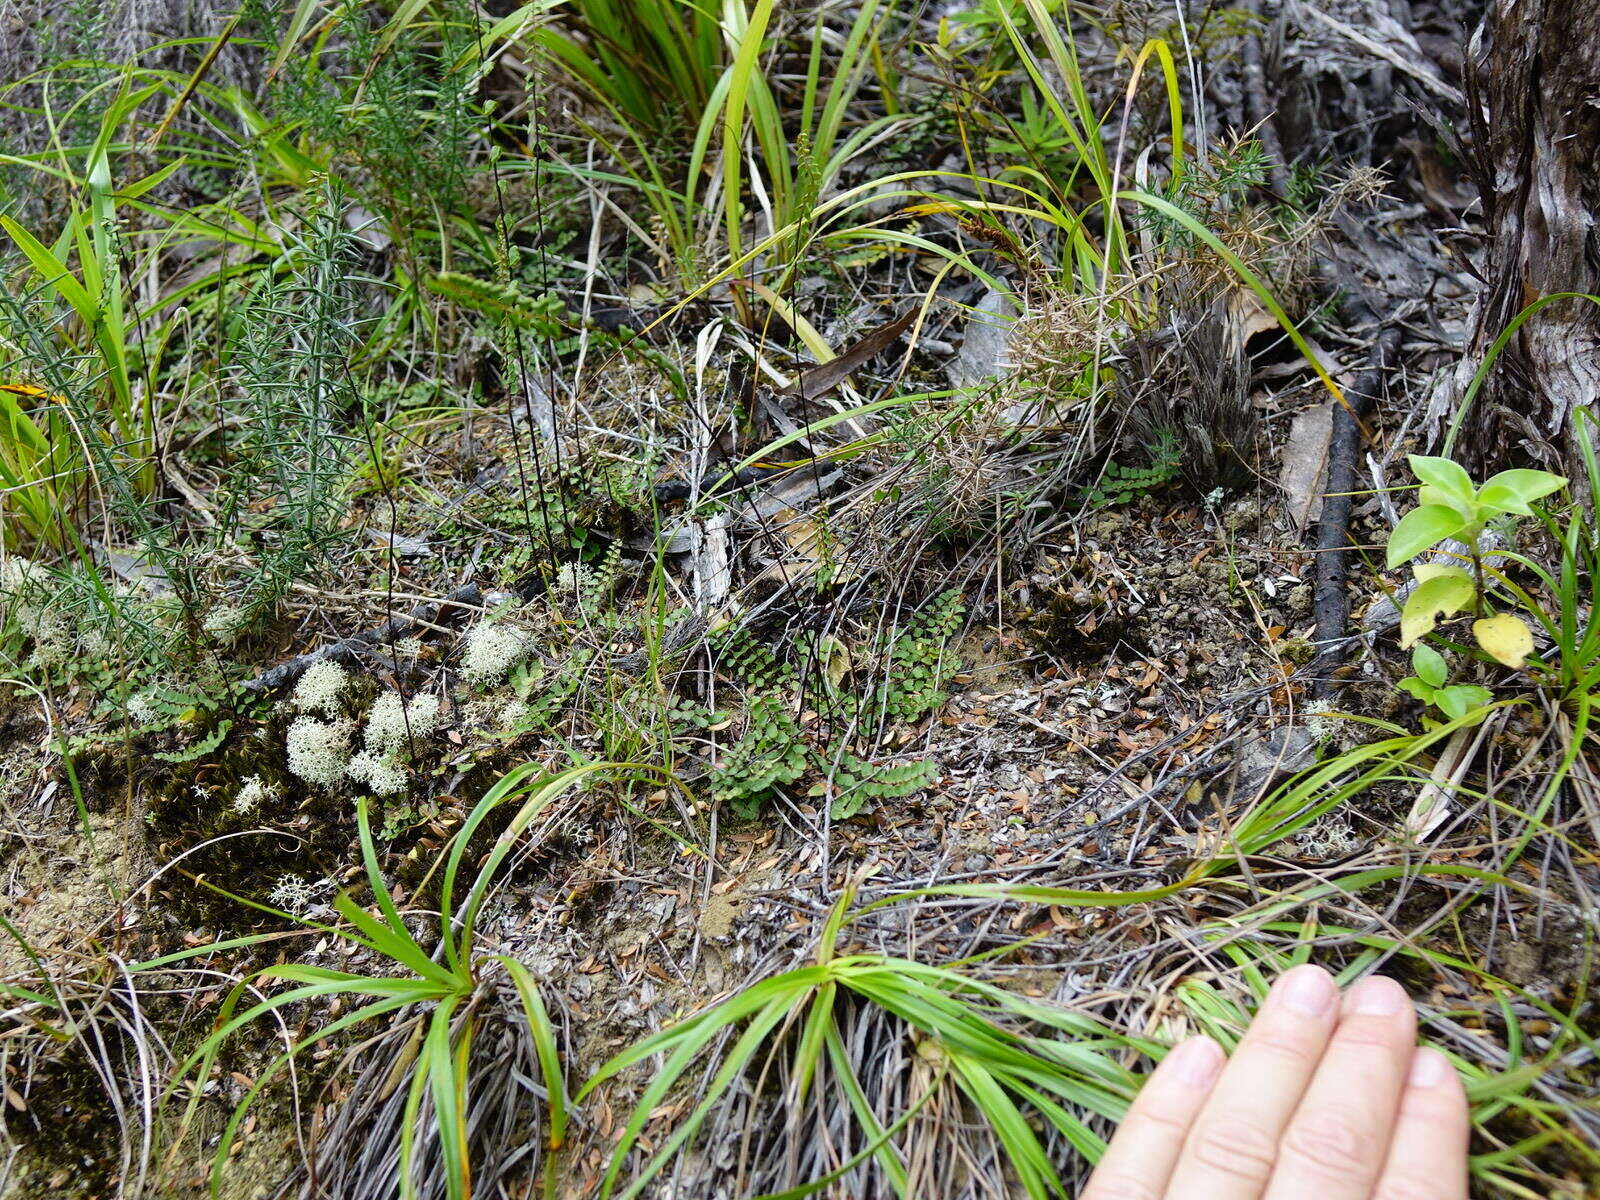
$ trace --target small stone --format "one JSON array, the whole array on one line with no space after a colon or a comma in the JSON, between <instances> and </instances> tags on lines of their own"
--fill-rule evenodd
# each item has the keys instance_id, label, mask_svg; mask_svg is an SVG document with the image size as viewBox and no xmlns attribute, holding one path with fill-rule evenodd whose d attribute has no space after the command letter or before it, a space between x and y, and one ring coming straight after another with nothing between
<instances>
[{"instance_id":1,"label":"small stone","mask_svg":"<svg viewBox=\"0 0 1600 1200\"><path fill-rule=\"evenodd\" d=\"M1248 798L1277 778L1297 772L1314 764L1316 760L1316 744L1310 732L1301 726L1276 729L1252 739L1241 750L1238 769L1238 797Z\"/></svg>"},{"instance_id":2,"label":"small stone","mask_svg":"<svg viewBox=\"0 0 1600 1200\"><path fill-rule=\"evenodd\" d=\"M945 368L954 387L975 387L996 378L1005 371L1007 354L1017 315L1016 303L1009 294L990 289L976 304L965 328L961 346Z\"/></svg>"}]
</instances>

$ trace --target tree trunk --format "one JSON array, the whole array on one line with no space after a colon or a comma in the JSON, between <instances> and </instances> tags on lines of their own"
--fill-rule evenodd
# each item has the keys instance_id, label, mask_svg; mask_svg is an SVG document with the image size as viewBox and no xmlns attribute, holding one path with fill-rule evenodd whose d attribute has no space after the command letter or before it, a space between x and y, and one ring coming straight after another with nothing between
<instances>
[{"instance_id":1,"label":"tree trunk","mask_svg":"<svg viewBox=\"0 0 1600 1200\"><path fill-rule=\"evenodd\" d=\"M1491 0L1490 10L1474 38L1469 69L1469 109L1490 243L1486 267L1487 290L1477 310L1466 378L1515 316L1539 297L1559 292L1600 293L1600 0ZM1559 470L1576 465L1566 454L1573 409L1600 399L1600 305L1561 299L1538 311L1513 337L1464 422L1458 453L1479 470L1515 465L1537 465Z\"/></svg>"}]
</instances>

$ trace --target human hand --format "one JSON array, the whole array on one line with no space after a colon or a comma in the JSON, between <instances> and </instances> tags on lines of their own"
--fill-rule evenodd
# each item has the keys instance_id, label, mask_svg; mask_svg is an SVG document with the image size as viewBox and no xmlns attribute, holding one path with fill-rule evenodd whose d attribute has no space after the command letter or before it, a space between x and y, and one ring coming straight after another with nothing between
<instances>
[{"instance_id":1,"label":"human hand","mask_svg":"<svg viewBox=\"0 0 1600 1200\"><path fill-rule=\"evenodd\" d=\"M1416 1012L1399 983L1376 975L1356 982L1342 998L1330 974L1309 963L1288 971L1278 979L1231 1059L1208 1037L1194 1037L1170 1052L1151 1075L1112 1140L1079 1200L1466 1200L1469 1117L1464 1089L1448 1059L1435 1050L1416 1048Z\"/></svg>"}]
</instances>

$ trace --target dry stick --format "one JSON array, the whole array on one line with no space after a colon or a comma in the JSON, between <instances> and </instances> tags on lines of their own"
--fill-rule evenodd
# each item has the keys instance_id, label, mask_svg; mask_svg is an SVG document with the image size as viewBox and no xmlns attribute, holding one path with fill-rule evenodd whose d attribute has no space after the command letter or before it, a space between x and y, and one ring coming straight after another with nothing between
<instances>
[{"instance_id":1,"label":"dry stick","mask_svg":"<svg viewBox=\"0 0 1600 1200\"><path fill-rule=\"evenodd\" d=\"M1348 575L1349 525L1363 425L1398 358L1402 334L1397 324L1384 327L1370 348L1367 368L1345 395L1347 403L1334 406L1321 510L1316 532L1316 578L1313 597L1314 637L1319 650L1312 689L1314 698L1330 694L1347 636L1349 603L1346 587ZM1249 119L1268 157L1271 185L1281 201L1286 201L1290 179L1267 95L1259 26L1254 36L1246 37L1242 51L1245 96ZM1379 318L1354 285L1346 281L1341 316L1350 327L1377 326ZM1247 0L1245 10L1260 18L1260 0ZM1331 290L1341 285L1330 273L1323 276Z\"/></svg>"},{"instance_id":2,"label":"dry stick","mask_svg":"<svg viewBox=\"0 0 1600 1200\"><path fill-rule=\"evenodd\" d=\"M1261 26L1264 19L1260 11L1260 0L1246 0L1243 10L1257 19L1253 35L1245 38L1241 53L1247 118L1265 154L1271 187L1279 202L1287 202L1290 180L1281 144L1274 122L1274 109L1267 104L1265 71L1261 49Z\"/></svg>"},{"instance_id":3,"label":"dry stick","mask_svg":"<svg viewBox=\"0 0 1600 1200\"><path fill-rule=\"evenodd\" d=\"M468 583L438 600L418 605L405 614L396 615L378 627L317 648L282 663L243 685L246 692L262 692L293 684L315 663L327 659L349 666L357 665L363 652L374 645L389 643L410 633L420 627L435 623L451 609L480 610L486 606L484 594L476 583Z\"/></svg>"},{"instance_id":4,"label":"dry stick","mask_svg":"<svg viewBox=\"0 0 1600 1200\"><path fill-rule=\"evenodd\" d=\"M1361 437L1361 425L1382 393L1398 358L1402 337L1399 325L1388 325L1382 329L1370 348L1367 369L1345 393L1349 406L1334 406L1322 508L1317 527L1316 579L1313 598L1315 642L1319 649L1313 695L1320 698L1330 694L1336 681L1333 674L1344 648L1349 616L1349 600L1346 588L1350 544L1349 527ZM1340 310L1351 327L1375 324L1378 318L1360 295L1350 292Z\"/></svg>"}]
</instances>

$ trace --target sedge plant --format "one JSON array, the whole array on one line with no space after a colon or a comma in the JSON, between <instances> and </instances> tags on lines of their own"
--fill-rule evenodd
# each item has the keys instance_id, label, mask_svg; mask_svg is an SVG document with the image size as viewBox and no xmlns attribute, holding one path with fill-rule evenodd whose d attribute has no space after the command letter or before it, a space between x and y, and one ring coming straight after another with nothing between
<instances>
[{"instance_id":1,"label":"sedge plant","mask_svg":"<svg viewBox=\"0 0 1600 1200\"><path fill-rule=\"evenodd\" d=\"M557 169L597 184L622 184L640 193L652 216L648 230L622 213L624 221L693 287L706 284L720 225L729 273L739 279L773 267L779 275L797 265L823 223L818 208L848 165L905 123L893 113L858 121L851 108L875 67L874 48L889 7L876 0L860 6L842 40L835 39L820 13L811 29L798 105L781 102L768 74L782 48L774 32L774 0L725 4L715 17L699 5L645 3L640 18L596 34L592 19L613 7L604 1L579 6L535 35L555 65L624 132L620 140L591 124L585 129L611 156L615 170L557 162ZM678 138L664 136L663 119L682 122ZM640 43L631 55L613 53L623 40Z\"/></svg>"},{"instance_id":2,"label":"sedge plant","mask_svg":"<svg viewBox=\"0 0 1600 1200\"><path fill-rule=\"evenodd\" d=\"M1552 567L1525 552L1509 551L1506 559L1527 572L1537 582L1534 589L1523 588L1514 577L1502 572L1494 577L1520 613L1543 635L1542 648L1529 654L1529 673L1568 709L1589 708L1600 691L1600 610L1594 602L1595 581L1600 578L1600 524L1592 504L1574 502L1561 514L1536 505L1533 511L1549 544L1556 548L1558 559ZM1600 494L1600 463L1597 459L1594 435L1595 419L1589 408L1578 409L1573 416L1574 443L1582 466L1588 497Z\"/></svg>"},{"instance_id":3,"label":"sedge plant","mask_svg":"<svg viewBox=\"0 0 1600 1200\"><path fill-rule=\"evenodd\" d=\"M1047 1148L1056 1137L1093 1162L1105 1147L1089 1123L1090 1115L1117 1120L1123 1115L1140 1078L1120 1061L1130 1051L1161 1055L1159 1044L1113 1031L1089 1017L1030 1000L958 969L872 953L840 953L839 939L855 895L852 887L842 894L825 924L814 963L759 980L726 1000L642 1040L604 1064L577 1094L579 1102L636 1065L654 1061L653 1074L629 1113L601 1184L601 1196L637 1197L699 1134L742 1075L776 1069L787 1082L773 1102L792 1115L814 1098L824 1072L831 1072L863 1147L832 1172L781 1193L794 1198L823 1192L872 1158L901 1197L913 1195L905 1155L896 1137L934 1088L947 1082L993 1136L1030 1200L1067 1195L1058 1164ZM869 1105L840 1029L842 1007L850 1002L876 1006L897 1020L920 1042L918 1054L936 1066L936 1080L908 1112L892 1122ZM624 1171L654 1113L678 1091L689 1086L708 1055L713 1061L695 1104L624 1182Z\"/></svg>"},{"instance_id":4,"label":"sedge plant","mask_svg":"<svg viewBox=\"0 0 1600 1200\"><path fill-rule=\"evenodd\" d=\"M398 1194L405 1200L420 1195L418 1130L425 1110L431 1114L431 1136L441 1164L445 1196L461 1200L472 1194L473 1154L472 1098L475 1037L494 1008L497 983L508 978L519 1001L512 1025L523 1030L541 1078L545 1110L546 1194L555 1186L555 1156L563 1144L569 1113L555 1029L528 968L510 955L483 952L477 922L501 871L535 820L556 800L595 776L667 776L661 769L637 764L591 763L551 773L530 762L508 772L473 806L440 862L439 911L430 923L431 952L407 922L383 879L364 798L357 808L359 844L374 912L343 893L333 903L345 924L333 927L249 901L250 906L292 920L368 952L381 966L371 973L356 973L291 962L267 967L234 987L221 1007L216 1027L180 1066L175 1078L195 1081L179 1130L190 1126L201 1088L228 1042L241 1031L305 1002L335 1002L339 1015L298 1038L262 1072L236 1106L220 1138L212 1172L212 1194L219 1194L224 1169L244 1119L265 1086L303 1055L368 1022L386 1018L391 1034L417 1029L415 1053L407 1067L405 1101L398 1137ZM476 832L503 806L516 806L509 822L470 874L467 853ZM258 935L189 951L140 965L151 970L198 953L260 942ZM273 981L293 985L240 1010L245 999Z\"/></svg>"}]
</instances>

